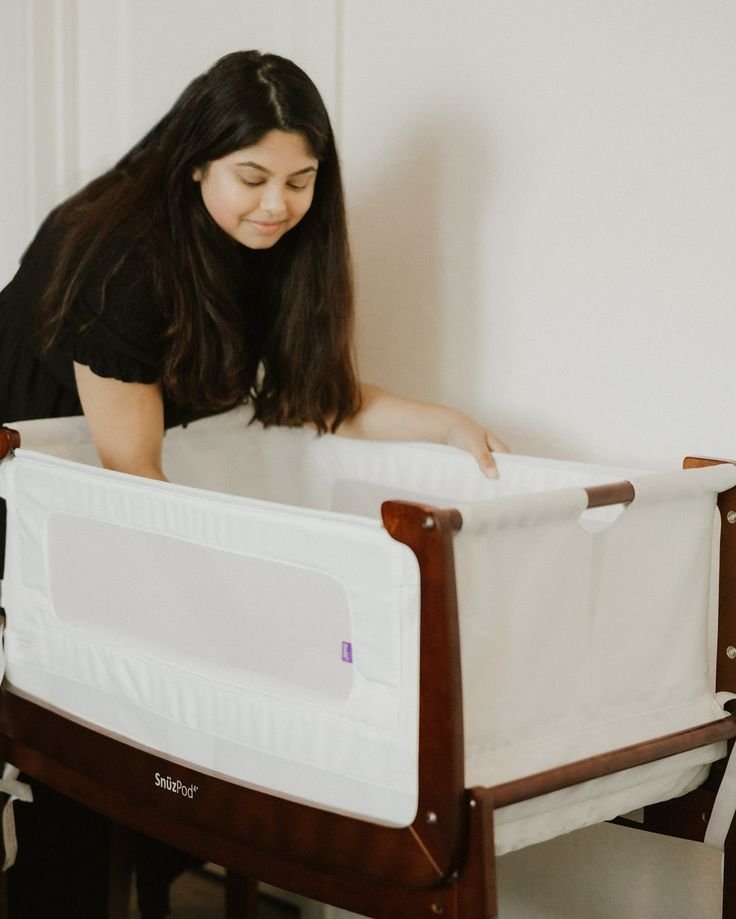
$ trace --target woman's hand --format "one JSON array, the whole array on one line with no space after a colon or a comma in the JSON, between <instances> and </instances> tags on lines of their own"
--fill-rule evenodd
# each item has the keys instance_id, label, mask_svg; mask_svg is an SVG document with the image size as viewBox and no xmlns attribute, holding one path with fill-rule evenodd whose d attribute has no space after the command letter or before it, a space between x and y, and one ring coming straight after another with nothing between
<instances>
[{"instance_id":1,"label":"woman's hand","mask_svg":"<svg viewBox=\"0 0 736 919\"><path fill-rule=\"evenodd\" d=\"M449 425L445 442L450 445L469 452L475 459L483 473L490 478L496 478L498 473L495 461L493 457L494 452L509 453L509 447L492 432L464 414L457 412L455 418Z\"/></svg>"},{"instance_id":2,"label":"woman's hand","mask_svg":"<svg viewBox=\"0 0 736 919\"><path fill-rule=\"evenodd\" d=\"M336 433L352 437L381 440L418 441L443 443L465 450L474 457L483 473L489 477L494 477L498 474L492 452L508 452L508 448L496 435L461 412L449 407L407 399L368 384L361 384L362 406L358 414L342 423Z\"/></svg>"}]
</instances>

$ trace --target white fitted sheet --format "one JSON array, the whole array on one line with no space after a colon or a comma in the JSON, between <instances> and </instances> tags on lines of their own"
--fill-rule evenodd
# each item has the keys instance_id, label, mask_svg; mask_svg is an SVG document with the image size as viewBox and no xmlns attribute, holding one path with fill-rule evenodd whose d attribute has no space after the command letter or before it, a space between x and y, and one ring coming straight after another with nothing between
<instances>
[{"instance_id":1,"label":"white fitted sheet","mask_svg":"<svg viewBox=\"0 0 736 919\"><path fill-rule=\"evenodd\" d=\"M9 498L9 540L2 602L7 611L7 678L15 688L86 723L178 761L253 787L389 825L407 825L415 816L418 694L418 572L413 554L383 531L378 512L382 499L421 497L438 506L459 506L465 523L455 542L462 643L467 785L490 785L715 719L724 713L714 698L717 491L736 483L732 467L651 474L533 458L499 455L500 479L486 480L469 457L447 447L373 443L247 425L248 414L241 409L167 433L164 465L174 485L89 468L96 460L82 418L20 423L24 448L0 467L0 491ZM686 791L703 781L710 763L726 751L715 745L497 811L496 850L507 851ZM584 487L624 478L634 481L638 498L627 508L586 512Z\"/></svg>"}]
</instances>

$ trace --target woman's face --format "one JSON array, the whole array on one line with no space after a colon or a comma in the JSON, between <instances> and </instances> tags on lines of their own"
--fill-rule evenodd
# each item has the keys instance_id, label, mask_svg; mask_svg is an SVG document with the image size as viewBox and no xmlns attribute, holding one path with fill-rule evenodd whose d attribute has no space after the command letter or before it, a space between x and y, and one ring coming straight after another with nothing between
<instances>
[{"instance_id":1,"label":"woman's face","mask_svg":"<svg viewBox=\"0 0 736 919\"><path fill-rule=\"evenodd\" d=\"M210 215L220 228L235 240L251 249L265 249L273 246L303 218L312 202L318 165L302 134L273 130L263 136L257 144L236 151L193 171L193 179L200 183L203 202Z\"/></svg>"}]
</instances>

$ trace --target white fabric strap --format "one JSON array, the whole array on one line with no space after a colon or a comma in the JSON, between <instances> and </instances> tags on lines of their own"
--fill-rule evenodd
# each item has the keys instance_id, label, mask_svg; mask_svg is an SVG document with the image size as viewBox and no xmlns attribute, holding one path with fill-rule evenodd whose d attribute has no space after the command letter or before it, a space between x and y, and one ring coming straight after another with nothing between
<instances>
[{"instance_id":1,"label":"white fabric strap","mask_svg":"<svg viewBox=\"0 0 736 919\"><path fill-rule=\"evenodd\" d=\"M732 750L721 782L705 832L704 843L720 850L724 850L726 837L731 827L736 811L736 758ZM716 694L717 701L723 706L730 700L736 699L736 695L732 693L722 692Z\"/></svg>"},{"instance_id":2,"label":"white fabric strap","mask_svg":"<svg viewBox=\"0 0 736 919\"><path fill-rule=\"evenodd\" d=\"M17 840L13 805L15 800L32 803L33 795L30 786L25 783L18 781L19 770L10 764L5 762L0 783L0 795L8 795L7 799L2 807L0 818L4 855L2 872L14 865L17 854ZM0 616L0 683L4 677L5 666L4 639L5 620L4 616Z\"/></svg>"},{"instance_id":3,"label":"white fabric strap","mask_svg":"<svg viewBox=\"0 0 736 919\"><path fill-rule=\"evenodd\" d=\"M14 801L32 802L33 796L30 786L18 780L19 770L7 762L3 769L3 775L0 781L0 794L7 794L8 798L3 807L1 817L4 858L1 870L5 871L15 863L18 848L13 807Z\"/></svg>"}]
</instances>

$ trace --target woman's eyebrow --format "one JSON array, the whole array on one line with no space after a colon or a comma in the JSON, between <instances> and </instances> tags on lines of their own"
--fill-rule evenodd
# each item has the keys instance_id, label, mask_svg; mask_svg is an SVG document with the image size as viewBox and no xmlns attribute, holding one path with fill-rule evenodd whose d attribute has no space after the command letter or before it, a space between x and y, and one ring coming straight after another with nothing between
<instances>
[{"instance_id":1,"label":"woman's eyebrow","mask_svg":"<svg viewBox=\"0 0 736 919\"><path fill-rule=\"evenodd\" d=\"M241 162L236 164L237 167L249 167L260 171L269 176L273 175L273 173L265 167L253 161L247 161L245 162ZM310 173L317 173L317 167L313 166L309 166L290 174L289 177L293 177Z\"/></svg>"}]
</instances>

